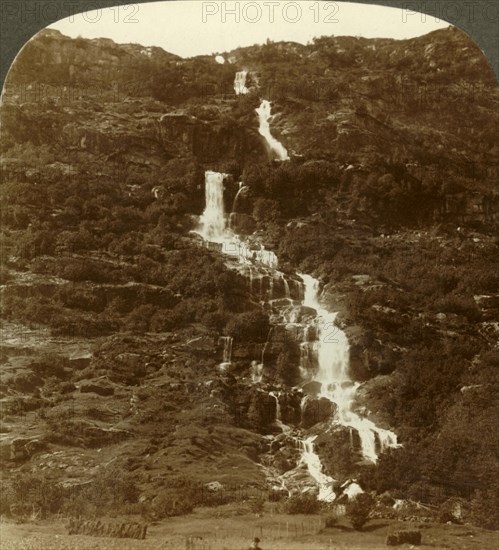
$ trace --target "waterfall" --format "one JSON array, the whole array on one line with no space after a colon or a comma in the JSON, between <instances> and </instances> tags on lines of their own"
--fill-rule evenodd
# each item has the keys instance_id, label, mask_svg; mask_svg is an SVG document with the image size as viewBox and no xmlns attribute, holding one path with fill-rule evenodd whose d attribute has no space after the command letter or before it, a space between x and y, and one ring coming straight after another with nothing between
<instances>
[{"instance_id":1,"label":"waterfall","mask_svg":"<svg viewBox=\"0 0 499 550\"><path fill-rule=\"evenodd\" d=\"M269 392L269 395L273 397L275 399L276 405L276 415L275 419L276 421L280 421L281 419L281 412L279 400L279 394L277 394L274 392Z\"/></svg>"},{"instance_id":2,"label":"waterfall","mask_svg":"<svg viewBox=\"0 0 499 550\"><path fill-rule=\"evenodd\" d=\"M313 435L303 440L299 440L299 444L302 452L299 465L305 465L310 475L316 482L319 487L319 492L318 499L322 501L329 502L333 501L336 497L332 487L334 480L332 477L328 476L322 472L322 465L319 457L314 449L314 442L317 436Z\"/></svg>"},{"instance_id":3,"label":"waterfall","mask_svg":"<svg viewBox=\"0 0 499 550\"><path fill-rule=\"evenodd\" d=\"M263 368L264 363L265 353L268 346L270 342L270 338L274 329L272 326L269 330L266 341L262 349L261 362Z\"/></svg>"},{"instance_id":4,"label":"waterfall","mask_svg":"<svg viewBox=\"0 0 499 550\"><path fill-rule=\"evenodd\" d=\"M307 339L309 335L305 333L304 337L305 341L300 343L300 359L299 368L302 379L306 379L307 375L308 375L308 371L307 367L309 362L309 343ZM306 327L306 331L307 329L309 327Z\"/></svg>"},{"instance_id":5,"label":"waterfall","mask_svg":"<svg viewBox=\"0 0 499 550\"><path fill-rule=\"evenodd\" d=\"M272 135L270 131L271 106L269 100L263 100L258 108L254 110L258 113L259 123L259 132L264 138L270 150L277 160L283 161L289 159L287 151L283 145L276 139Z\"/></svg>"},{"instance_id":6,"label":"waterfall","mask_svg":"<svg viewBox=\"0 0 499 550\"><path fill-rule=\"evenodd\" d=\"M248 71L242 71L236 72L234 82L234 90L236 95L246 95L249 91L246 85L246 79Z\"/></svg>"},{"instance_id":7,"label":"waterfall","mask_svg":"<svg viewBox=\"0 0 499 550\"><path fill-rule=\"evenodd\" d=\"M232 348L233 342L233 338L230 336L223 336L219 339L223 344L223 353L222 362L217 367L222 371L226 371L231 364Z\"/></svg>"},{"instance_id":8,"label":"waterfall","mask_svg":"<svg viewBox=\"0 0 499 550\"><path fill-rule=\"evenodd\" d=\"M222 244L224 253L237 258L239 262L248 265L252 262L260 263L271 269L277 269L278 259L274 252L268 250L262 245L249 245L226 227L224 204L224 189L223 182L226 174L210 171L205 171L205 208L201 216L198 229L194 232L202 236L205 241Z\"/></svg>"},{"instance_id":9,"label":"waterfall","mask_svg":"<svg viewBox=\"0 0 499 550\"><path fill-rule=\"evenodd\" d=\"M253 290L253 280L259 278L261 297L263 277L282 278L286 297L297 298L283 306L277 301L271 305L275 320L261 352L261 361L253 360L249 370L253 384L262 382L266 350L270 343L273 327L277 324L290 324L303 331L303 340L300 345L301 350L300 371L303 377L309 379L312 371L312 380L320 385L319 395L336 404L338 412L334 422L351 430L356 430L360 437L362 455L367 461L376 462L378 453L397 445L397 437L393 432L379 428L371 421L358 415L353 409L354 398L359 384L353 382L349 375L349 343L346 335L335 323L336 314L328 311L322 307L319 297L319 282L308 275L300 275L301 283L292 278L292 295L286 277L277 269L278 259L274 252L268 250L262 245L250 246L225 226L223 187L224 174L207 171L206 176L206 205L200 220L199 234L206 240L223 244L222 253L237 259L238 270L249 274L250 289ZM319 488L319 499L332 501L335 497L331 487L333 479L323 473L320 459L314 449L315 435L301 440L297 439L301 450L301 456L298 466L305 466ZM224 341L224 367L228 366L231 360L232 340ZM267 125L270 117L270 107L267 101L268 109L256 110ZM302 305L316 313L306 310L304 322ZM287 159L287 153L280 143L274 140L283 151ZM272 285L269 290L272 300ZM306 401L302 400L302 408Z\"/></svg>"},{"instance_id":10,"label":"waterfall","mask_svg":"<svg viewBox=\"0 0 499 550\"><path fill-rule=\"evenodd\" d=\"M328 399L338 406L338 420L341 425L355 429L359 435L361 443L361 448L364 459L375 463L377 459L376 440L378 436L382 451L389 447L397 447L397 437L393 432L379 428L371 421L356 414L352 409L353 402L358 385L351 380L349 374L349 344L345 333L334 324L336 313L330 313L320 305L318 296L319 282L308 275L300 275L303 281L305 289L304 305L316 310L317 314L316 321L318 333L315 352L317 356L318 370L312 379L321 384L320 395Z\"/></svg>"},{"instance_id":11,"label":"waterfall","mask_svg":"<svg viewBox=\"0 0 499 550\"><path fill-rule=\"evenodd\" d=\"M284 275L282 274L281 273L281 278L282 278L285 290L285 298L290 299L290 290L289 285Z\"/></svg>"},{"instance_id":12,"label":"waterfall","mask_svg":"<svg viewBox=\"0 0 499 550\"><path fill-rule=\"evenodd\" d=\"M231 336L225 336L221 338L224 344L223 353L223 363L225 363L230 364L231 360L232 351L233 339Z\"/></svg>"},{"instance_id":13,"label":"waterfall","mask_svg":"<svg viewBox=\"0 0 499 550\"><path fill-rule=\"evenodd\" d=\"M259 363L255 360L254 359L251 363L250 369L250 373L252 380L253 383L259 383L262 381L263 373L263 364Z\"/></svg>"},{"instance_id":14,"label":"waterfall","mask_svg":"<svg viewBox=\"0 0 499 550\"><path fill-rule=\"evenodd\" d=\"M275 399L276 405L276 409L275 424L280 427L281 431L286 434L290 434L292 430L291 427L288 426L282 422L281 415L281 408L279 400L279 394L275 392L269 392L269 395Z\"/></svg>"},{"instance_id":15,"label":"waterfall","mask_svg":"<svg viewBox=\"0 0 499 550\"><path fill-rule=\"evenodd\" d=\"M364 492L360 486L354 481L350 480L346 481L341 487L343 490L343 494L347 495L347 496L349 500L353 500L360 494L364 493Z\"/></svg>"},{"instance_id":16,"label":"waterfall","mask_svg":"<svg viewBox=\"0 0 499 550\"><path fill-rule=\"evenodd\" d=\"M265 249L263 245L261 245L259 250L253 251L253 256L255 260L273 269L277 268L278 262L277 256L272 251Z\"/></svg>"},{"instance_id":17,"label":"waterfall","mask_svg":"<svg viewBox=\"0 0 499 550\"><path fill-rule=\"evenodd\" d=\"M200 233L205 240L212 242L223 242L225 231L224 192L223 181L225 174L209 171L205 172L205 209L200 219Z\"/></svg>"},{"instance_id":18,"label":"waterfall","mask_svg":"<svg viewBox=\"0 0 499 550\"><path fill-rule=\"evenodd\" d=\"M305 404L306 404L307 400L309 400L310 396L309 395L305 395L301 400L300 405L302 415L303 417L303 412Z\"/></svg>"},{"instance_id":19,"label":"waterfall","mask_svg":"<svg viewBox=\"0 0 499 550\"><path fill-rule=\"evenodd\" d=\"M282 271L275 270L273 275L273 279L280 281L282 284L282 289L279 294L278 295L278 299L281 299L283 297L291 301L290 286L285 275ZM277 256L274 262L278 262ZM282 290L284 291L284 296L282 296ZM281 288L281 285L278 286Z\"/></svg>"},{"instance_id":20,"label":"waterfall","mask_svg":"<svg viewBox=\"0 0 499 550\"><path fill-rule=\"evenodd\" d=\"M236 194L233 202L232 211L234 213L236 213L237 203L237 201L240 195L246 193L249 189L249 187L241 184Z\"/></svg>"},{"instance_id":21,"label":"waterfall","mask_svg":"<svg viewBox=\"0 0 499 550\"><path fill-rule=\"evenodd\" d=\"M268 300L266 301L271 301L273 300L274 292L274 277L270 277L269 281Z\"/></svg>"}]
</instances>

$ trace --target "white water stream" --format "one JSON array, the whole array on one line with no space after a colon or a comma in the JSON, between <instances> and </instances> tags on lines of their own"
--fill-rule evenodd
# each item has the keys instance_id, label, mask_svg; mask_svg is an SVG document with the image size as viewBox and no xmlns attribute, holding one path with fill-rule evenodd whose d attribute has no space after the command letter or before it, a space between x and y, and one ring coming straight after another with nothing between
<instances>
[{"instance_id":1,"label":"white water stream","mask_svg":"<svg viewBox=\"0 0 499 550\"><path fill-rule=\"evenodd\" d=\"M301 329L302 341L300 345L302 357L300 369L303 376L320 384L319 396L327 398L337 406L337 414L332 423L354 429L359 434L363 458L368 461L376 462L378 454L387 448L397 446L397 437L393 432L379 428L371 421L358 415L352 408L358 384L353 382L349 375L349 343L346 335L335 323L336 313L327 311L320 303L319 282L309 275L299 274L303 284L292 278L288 281L283 273L277 270L278 259L274 252L267 250L262 246L250 246L227 227L224 205L224 174L208 171L205 175L205 209L200 219L200 225L197 232L207 241L221 244L223 253L238 259L247 271L251 294L254 293L253 282L258 279L259 288L258 297L265 303L273 302L276 281L282 281L286 306L281 306L280 317L286 325ZM332 489L333 478L323 473L320 458L314 450L314 441L317 436L310 436L303 439L296 438L301 450L301 456L298 467L305 466L319 488L319 499L331 501L336 497ZM270 103L265 99L257 110L260 122L260 133L277 159L284 160L289 159L286 149L271 135L269 123L271 116ZM252 361L250 369L251 380L255 383L261 382L264 374L265 351L271 337L271 330L260 361ZM276 400L276 422L284 432L289 433L291 428L282 424L278 394L270 393ZM316 310L316 316L304 323L298 321L302 306ZM223 365L229 365L232 349L232 340L225 336ZM236 74L235 89L237 81L241 93L246 93L244 84L246 76L243 72ZM262 296L263 277L269 278L268 299L264 300ZM289 281L298 286L298 300L292 300ZM310 371L308 366L316 363L317 369ZM310 332L316 335L309 341Z\"/></svg>"},{"instance_id":2,"label":"white water stream","mask_svg":"<svg viewBox=\"0 0 499 550\"><path fill-rule=\"evenodd\" d=\"M277 139L273 137L270 130L271 110L271 103L267 100L262 100L261 104L256 110L259 120L259 133L264 137L269 149L275 158L280 161L289 160L289 157L286 149Z\"/></svg>"},{"instance_id":3,"label":"white water stream","mask_svg":"<svg viewBox=\"0 0 499 550\"><path fill-rule=\"evenodd\" d=\"M361 417L352 410L355 395L359 384L352 381L349 375L349 344L346 335L335 323L336 313L329 312L322 307L319 301L319 282L315 279L308 275L300 275L304 283L305 289L304 305L317 311L315 322L317 333L317 340L312 343L318 362L318 370L312 379L321 384L320 396L325 397L337 405L338 409L338 424L354 428L359 435L364 458L375 463L378 455L377 448L377 443L381 452L387 448L397 446L397 437L393 432L379 428L372 421Z\"/></svg>"},{"instance_id":4,"label":"white water stream","mask_svg":"<svg viewBox=\"0 0 499 550\"><path fill-rule=\"evenodd\" d=\"M246 95L249 91L247 87L246 88L246 83L247 71L242 71L236 72L234 82L234 90L236 95Z\"/></svg>"}]
</instances>

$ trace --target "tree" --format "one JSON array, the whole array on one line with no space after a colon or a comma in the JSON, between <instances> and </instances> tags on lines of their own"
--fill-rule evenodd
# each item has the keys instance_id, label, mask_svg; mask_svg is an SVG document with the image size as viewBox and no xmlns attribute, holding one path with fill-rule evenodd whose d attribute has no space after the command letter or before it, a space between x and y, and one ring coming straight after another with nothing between
<instances>
[{"instance_id":1,"label":"tree","mask_svg":"<svg viewBox=\"0 0 499 550\"><path fill-rule=\"evenodd\" d=\"M497 512L499 508L499 484L497 481L493 481L490 487L482 491L477 491L471 503L472 519L474 524L487 529L499 530L499 520Z\"/></svg>"},{"instance_id":2,"label":"tree","mask_svg":"<svg viewBox=\"0 0 499 550\"><path fill-rule=\"evenodd\" d=\"M288 499L285 504L285 510L287 514L314 514L320 511L320 503L315 495L309 494L304 494L302 495L295 495Z\"/></svg>"},{"instance_id":3,"label":"tree","mask_svg":"<svg viewBox=\"0 0 499 550\"><path fill-rule=\"evenodd\" d=\"M354 529L360 531L364 525L368 520L374 505L374 498L368 493L361 493L354 499L349 502L346 507L346 515L349 519Z\"/></svg>"}]
</instances>

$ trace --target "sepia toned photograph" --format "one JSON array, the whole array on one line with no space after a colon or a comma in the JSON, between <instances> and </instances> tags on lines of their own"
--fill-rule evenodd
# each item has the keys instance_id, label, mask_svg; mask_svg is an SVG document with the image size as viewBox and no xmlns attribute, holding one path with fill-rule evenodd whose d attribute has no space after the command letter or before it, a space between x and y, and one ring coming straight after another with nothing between
<instances>
[{"instance_id":1,"label":"sepia toned photograph","mask_svg":"<svg viewBox=\"0 0 499 550\"><path fill-rule=\"evenodd\" d=\"M491 550L499 547L499 93L496 73L478 42L452 22L463 4L442 2L436 16L418 10L418 5L391 7L345 2L165 1L102 6L85 2L66 5L54 2L5 2L1 17L21 16L29 3L42 28L18 52L3 84L0 107L0 365L0 549L7 550L380 550L390 547L442 550ZM498 19L495 2L478 2L467 18Z\"/></svg>"}]
</instances>

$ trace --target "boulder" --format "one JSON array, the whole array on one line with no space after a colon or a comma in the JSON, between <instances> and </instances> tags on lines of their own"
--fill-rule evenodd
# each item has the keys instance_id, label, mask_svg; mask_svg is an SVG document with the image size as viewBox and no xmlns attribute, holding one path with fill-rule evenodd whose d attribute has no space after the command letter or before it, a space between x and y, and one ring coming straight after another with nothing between
<instances>
[{"instance_id":1,"label":"boulder","mask_svg":"<svg viewBox=\"0 0 499 550\"><path fill-rule=\"evenodd\" d=\"M302 426L306 429L316 424L324 421L330 418L335 413L337 409L336 405L327 398L323 397L316 399L310 397L304 402L302 413Z\"/></svg>"},{"instance_id":2,"label":"boulder","mask_svg":"<svg viewBox=\"0 0 499 550\"><path fill-rule=\"evenodd\" d=\"M318 395L320 393L322 385L320 382L314 381L310 381L303 385L302 388L303 390L307 395L314 396Z\"/></svg>"},{"instance_id":3,"label":"boulder","mask_svg":"<svg viewBox=\"0 0 499 550\"><path fill-rule=\"evenodd\" d=\"M209 491L218 492L216 491L221 491L225 488L224 487L219 481L211 481L213 482L206 483L205 486Z\"/></svg>"},{"instance_id":4,"label":"boulder","mask_svg":"<svg viewBox=\"0 0 499 550\"><path fill-rule=\"evenodd\" d=\"M296 425L300 423L301 419L301 401L304 395L300 392L293 391L291 392L281 392L279 396L279 401L281 412L281 420L287 425Z\"/></svg>"}]
</instances>

